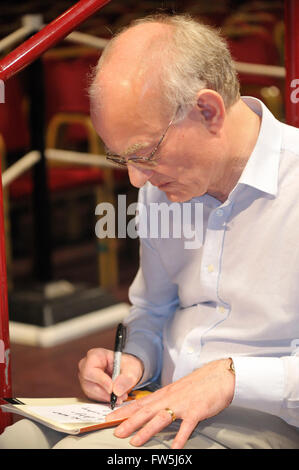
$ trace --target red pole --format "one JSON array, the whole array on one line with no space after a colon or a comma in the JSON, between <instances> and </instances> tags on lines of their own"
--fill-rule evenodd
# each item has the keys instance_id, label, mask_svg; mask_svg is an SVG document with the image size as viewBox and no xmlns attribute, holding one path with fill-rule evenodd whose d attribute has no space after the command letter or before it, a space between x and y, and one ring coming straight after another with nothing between
<instances>
[{"instance_id":1,"label":"red pole","mask_svg":"<svg viewBox=\"0 0 299 470\"><path fill-rule=\"evenodd\" d=\"M285 0L285 56L286 78L285 87L286 85L286 94L285 98L286 108L286 122L291 125L299 128L299 0Z\"/></svg>"},{"instance_id":2,"label":"red pole","mask_svg":"<svg viewBox=\"0 0 299 470\"><path fill-rule=\"evenodd\" d=\"M6 261L5 256L5 234L4 225L3 202L2 182L1 175L1 157L0 159L0 235L0 397L9 397L12 395L11 386L10 355L9 332L8 313L7 290ZM7 425L11 424L11 415L7 413L2 413L0 409L0 434Z\"/></svg>"},{"instance_id":3,"label":"red pole","mask_svg":"<svg viewBox=\"0 0 299 470\"><path fill-rule=\"evenodd\" d=\"M5 80L20 71L40 56L44 52L66 36L78 26L82 22L111 1L109 0L80 0L80 1L34 35L0 61L0 79Z\"/></svg>"}]
</instances>

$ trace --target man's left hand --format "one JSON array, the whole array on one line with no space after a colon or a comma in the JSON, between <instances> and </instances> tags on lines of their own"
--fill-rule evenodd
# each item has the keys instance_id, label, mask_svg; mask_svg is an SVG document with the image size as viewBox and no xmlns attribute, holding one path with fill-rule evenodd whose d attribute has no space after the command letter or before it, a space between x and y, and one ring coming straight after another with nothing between
<instances>
[{"instance_id":1,"label":"man's left hand","mask_svg":"<svg viewBox=\"0 0 299 470\"><path fill-rule=\"evenodd\" d=\"M181 379L166 386L151 394L139 399L108 415L107 419L118 419L129 416L123 423L116 428L114 433L116 437L124 438L139 430L132 438L130 443L135 446L141 446L172 422L172 417L167 408L173 412L176 418L182 420L179 430L172 444L173 449L183 448L191 434L199 422L216 415L229 406L234 396L235 380L234 374L229 370L231 359L221 359L209 363L194 371Z\"/></svg>"}]
</instances>

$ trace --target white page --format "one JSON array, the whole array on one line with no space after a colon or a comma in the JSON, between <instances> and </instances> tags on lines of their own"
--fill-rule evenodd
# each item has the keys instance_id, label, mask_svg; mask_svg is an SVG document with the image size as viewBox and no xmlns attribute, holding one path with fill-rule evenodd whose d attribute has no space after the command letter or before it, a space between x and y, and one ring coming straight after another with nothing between
<instances>
[{"instance_id":1,"label":"white page","mask_svg":"<svg viewBox=\"0 0 299 470\"><path fill-rule=\"evenodd\" d=\"M95 423L104 423L107 415L112 412L111 408L109 404L88 404L79 403L77 404L50 406L28 406L27 410L39 416L58 423L86 423L90 422ZM115 410L127 404L125 402L123 405L115 406Z\"/></svg>"}]
</instances>

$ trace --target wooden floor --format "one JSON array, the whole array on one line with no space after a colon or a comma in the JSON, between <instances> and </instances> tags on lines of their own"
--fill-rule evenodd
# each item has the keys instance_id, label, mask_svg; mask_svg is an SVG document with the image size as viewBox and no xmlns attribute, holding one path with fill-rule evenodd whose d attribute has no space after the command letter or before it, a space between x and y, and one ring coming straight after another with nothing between
<instances>
[{"instance_id":1,"label":"wooden floor","mask_svg":"<svg viewBox=\"0 0 299 470\"><path fill-rule=\"evenodd\" d=\"M11 343L11 367L13 396L20 397L83 397L78 380L78 361L85 356L88 350L95 347L113 348L116 327L105 331L97 331L90 335L51 347L45 348ZM55 267L55 277L59 279L63 278L75 282L79 280L79 272L86 282L94 286L97 282L96 276L92 278L91 273L97 274L97 268L94 253L90 250L90 246L82 246L77 264L74 255L78 247L68 254L66 263L61 263ZM138 263L138 258L130 256L120 258L119 287L109 290L119 302L128 302L128 288L136 274ZM26 274L26 268L22 265L20 271L22 275ZM65 257L61 255L57 257L62 261ZM68 262L70 257L73 263ZM17 265L14 272L17 272ZM83 256L84 250L86 257Z\"/></svg>"},{"instance_id":2,"label":"wooden floor","mask_svg":"<svg viewBox=\"0 0 299 470\"><path fill-rule=\"evenodd\" d=\"M104 331L97 332L85 337L52 347L45 348L16 344L11 343L11 366L13 395L17 397L62 397L83 396L77 376L78 370L78 362L83 357L90 348L99 347L109 348L113 347L114 340L115 328Z\"/></svg>"}]
</instances>

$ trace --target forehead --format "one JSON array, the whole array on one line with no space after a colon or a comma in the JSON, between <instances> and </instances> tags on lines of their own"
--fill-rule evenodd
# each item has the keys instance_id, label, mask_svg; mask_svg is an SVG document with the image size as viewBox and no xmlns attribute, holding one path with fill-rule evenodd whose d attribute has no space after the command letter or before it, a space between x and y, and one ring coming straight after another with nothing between
<instances>
[{"instance_id":1,"label":"forehead","mask_svg":"<svg viewBox=\"0 0 299 470\"><path fill-rule=\"evenodd\" d=\"M161 92L152 76L145 76L133 67L126 67L123 63L120 69L120 61L113 60L104 65L97 75L95 83L99 88L99 92L91 104L91 115L94 127L107 147L114 153L129 155L139 150L147 148L154 144L167 124L168 118L167 113L161 102Z\"/></svg>"},{"instance_id":2,"label":"forehead","mask_svg":"<svg viewBox=\"0 0 299 470\"><path fill-rule=\"evenodd\" d=\"M137 106L136 102L127 100L116 101L114 96L111 100L106 98L101 104L97 112L91 112L92 121L95 129L111 153L120 154L126 156L137 152L137 151L149 149L156 143L167 124L166 120L162 118L160 114L154 111L153 107L147 106L146 102L143 106Z\"/></svg>"}]
</instances>

